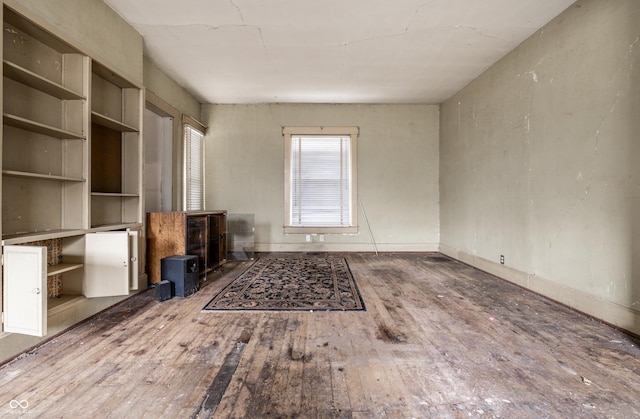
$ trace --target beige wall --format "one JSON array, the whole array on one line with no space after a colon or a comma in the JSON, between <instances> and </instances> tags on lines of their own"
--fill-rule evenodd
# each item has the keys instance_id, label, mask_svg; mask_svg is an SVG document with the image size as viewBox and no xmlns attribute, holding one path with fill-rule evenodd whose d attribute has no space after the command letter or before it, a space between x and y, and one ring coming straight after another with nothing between
<instances>
[{"instance_id":1,"label":"beige wall","mask_svg":"<svg viewBox=\"0 0 640 419\"><path fill-rule=\"evenodd\" d=\"M65 40L72 42L74 46L79 47L87 54L133 81L142 84L143 66L142 60L143 42L142 36L130 26L115 12L100 0L3 0L3 3L32 18L37 19L37 23L54 33L62 35Z\"/></svg>"},{"instance_id":2,"label":"beige wall","mask_svg":"<svg viewBox=\"0 0 640 419\"><path fill-rule=\"evenodd\" d=\"M144 75L144 84L148 92L152 92L156 96L175 109L178 114L185 114L199 120L201 111L201 104L194 96L174 81L145 56L143 63Z\"/></svg>"},{"instance_id":3,"label":"beige wall","mask_svg":"<svg viewBox=\"0 0 640 419\"><path fill-rule=\"evenodd\" d=\"M600 318L638 333L640 328L640 183L638 158L640 153L640 2L591 0L578 2L444 104L441 109L441 243L443 251L498 274ZM500 255L505 255L505 267L498 264Z\"/></svg>"},{"instance_id":4,"label":"beige wall","mask_svg":"<svg viewBox=\"0 0 640 419\"><path fill-rule=\"evenodd\" d=\"M206 105L203 109L203 122L210 127L206 140L206 205L208 209L226 209L231 213L255 213L256 231L256 250L351 250L355 251L392 250L436 250L439 240L438 153L438 107L426 105L333 105L311 104L278 104L274 105ZM307 126L357 125L361 128L358 143L358 188L362 205L359 210L360 233L355 236L329 235L322 243L317 236L312 244L306 244L304 235L283 235L284 205L284 141L282 135L282 126ZM370 230L364 216L365 212L370 224ZM372 245L371 232L376 243Z\"/></svg>"}]
</instances>

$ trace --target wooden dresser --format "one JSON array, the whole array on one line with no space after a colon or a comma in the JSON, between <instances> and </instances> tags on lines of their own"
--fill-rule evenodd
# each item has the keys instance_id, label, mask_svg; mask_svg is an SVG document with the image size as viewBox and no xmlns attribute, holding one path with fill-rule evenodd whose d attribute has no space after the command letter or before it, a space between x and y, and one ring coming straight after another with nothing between
<instances>
[{"instance_id":1,"label":"wooden dresser","mask_svg":"<svg viewBox=\"0 0 640 419\"><path fill-rule=\"evenodd\" d=\"M160 212L147 213L147 271L150 283L158 283L161 279L161 259L172 255L197 255L199 259L199 273L201 278L223 264L226 260L226 210L217 210L214 211Z\"/></svg>"}]
</instances>

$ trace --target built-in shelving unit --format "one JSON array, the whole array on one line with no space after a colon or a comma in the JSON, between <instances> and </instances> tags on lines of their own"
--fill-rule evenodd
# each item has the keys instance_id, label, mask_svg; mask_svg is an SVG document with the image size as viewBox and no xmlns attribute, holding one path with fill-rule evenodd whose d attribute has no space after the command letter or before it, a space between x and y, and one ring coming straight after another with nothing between
<instances>
[{"instance_id":1,"label":"built-in shelving unit","mask_svg":"<svg viewBox=\"0 0 640 419\"><path fill-rule=\"evenodd\" d=\"M41 336L47 335L47 318L63 319L53 330L67 327L105 308L106 302L87 302L105 297L123 297L138 288L138 234L143 226L142 173L142 111L144 107L143 89L84 52L58 30L5 6L3 12L2 115L2 211L1 228L3 252L2 308L4 319L0 339L8 332Z\"/></svg>"},{"instance_id":2,"label":"built-in shelving unit","mask_svg":"<svg viewBox=\"0 0 640 419\"><path fill-rule=\"evenodd\" d=\"M88 146L88 97L89 58L73 47L5 7L3 39L3 96L2 179L3 183L2 237L19 235L25 240L30 240L29 232L36 236L42 231L87 229L88 225L86 194L88 190L86 157Z\"/></svg>"}]
</instances>

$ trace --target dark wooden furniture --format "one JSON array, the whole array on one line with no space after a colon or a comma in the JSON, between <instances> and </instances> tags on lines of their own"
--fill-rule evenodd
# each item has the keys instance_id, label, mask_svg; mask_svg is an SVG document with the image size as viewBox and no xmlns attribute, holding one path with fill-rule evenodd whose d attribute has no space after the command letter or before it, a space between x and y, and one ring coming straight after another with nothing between
<instances>
[{"instance_id":1,"label":"dark wooden furniture","mask_svg":"<svg viewBox=\"0 0 640 419\"><path fill-rule=\"evenodd\" d=\"M197 255L199 262L199 273L200 279L226 262L226 210L217 210L215 211L160 212L152 212L147 214L147 271L150 283L158 283L161 279L161 259L167 257L175 255Z\"/></svg>"}]
</instances>

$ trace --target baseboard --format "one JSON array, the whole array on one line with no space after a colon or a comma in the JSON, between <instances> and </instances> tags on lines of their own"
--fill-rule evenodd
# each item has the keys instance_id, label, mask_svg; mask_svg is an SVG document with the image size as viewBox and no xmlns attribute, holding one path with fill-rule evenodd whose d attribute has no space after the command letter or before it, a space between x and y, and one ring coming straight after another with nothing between
<instances>
[{"instance_id":1,"label":"baseboard","mask_svg":"<svg viewBox=\"0 0 640 419\"><path fill-rule=\"evenodd\" d=\"M603 300L594 296L572 288L567 287L542 277L517 270L500 264L444 245L440 245L440 252L464 263L491 274L551 299L580 312L640 337L640 312L613 302Z\"/></svg>"},{"instance_id":2,"label":"baseboard","mask_svg":"<svg viewBox=\"0 0 640 419\"><path fill-rule=\"evenodd\" d=\"M254 248L255 252L374 252L439 252L439 245L436 243L376 243L375 245L370 243L329 243L314 242L310 243L256 243Z\"/></svg>"}]
</instances>

